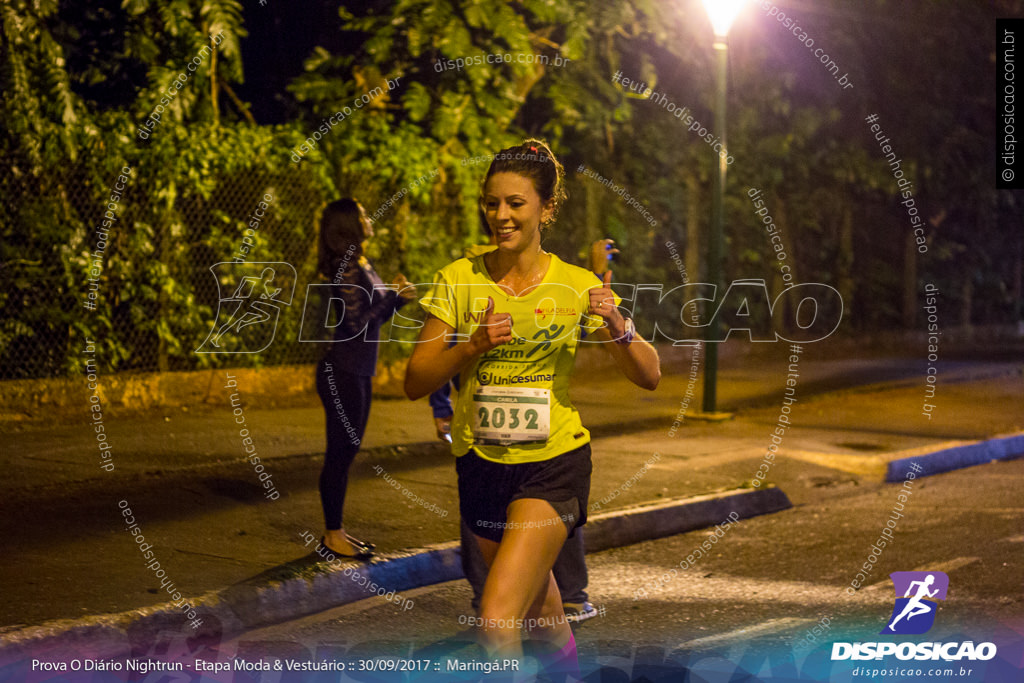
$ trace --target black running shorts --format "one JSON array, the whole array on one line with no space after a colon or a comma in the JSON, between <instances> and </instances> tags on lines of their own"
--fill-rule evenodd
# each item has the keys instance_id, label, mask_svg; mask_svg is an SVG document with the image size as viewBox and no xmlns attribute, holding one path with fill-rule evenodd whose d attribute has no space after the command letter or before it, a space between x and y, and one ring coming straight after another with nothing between
<instances>
[{"instance_id":1,"label":"black running shorts","mask_svg":"<svg viewBox=\"0 0 1024 683\"><path fill-rule=\"evenodd\" d=\"M551 524L564 523L569 536L586 522L592 468L590 443L545 461L517 464L501 464L482 458L472 449L456 460L461 515L474 534L499 543L507 526L507 507L514 500L525 498L537 498L549 502L557 514L550 520Z\"/></svg>"}]
</instances>

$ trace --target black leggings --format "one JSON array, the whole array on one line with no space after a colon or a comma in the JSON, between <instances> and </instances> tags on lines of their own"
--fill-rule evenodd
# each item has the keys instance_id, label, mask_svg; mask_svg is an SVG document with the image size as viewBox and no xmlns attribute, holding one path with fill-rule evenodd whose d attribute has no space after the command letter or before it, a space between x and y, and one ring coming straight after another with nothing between
<instances>
[{"instance_id":1,"label":"black leggings","mask_svg":"<svg viewBox=\"0 0 1024 683\"><path fill-rule=\"evenodd\" d=\"M368 419L371 402L371 377L354 375L342 371L327 361L322 361L317 365L316 382L317 391L325 410L327 443L324 463L319 480L319 488L326 529L337 530L342 528L343 509L347 486L349 469L360 447Z\"/></svg>"}]
</instances>

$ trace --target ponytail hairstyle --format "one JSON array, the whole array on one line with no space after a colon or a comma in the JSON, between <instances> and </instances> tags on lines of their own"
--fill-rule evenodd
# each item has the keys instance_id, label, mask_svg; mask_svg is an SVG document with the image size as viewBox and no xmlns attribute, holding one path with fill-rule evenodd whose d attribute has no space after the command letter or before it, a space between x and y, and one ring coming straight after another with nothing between
<instances>
[{"instance_id":1,"label":"ponytail hairstyle","mask_svg":"<svg viewBox=\"0 0 1024 683\"><path fill-rule=\"evenodd\" d=\"M493 175L506 172L520 175L531 179L535 189L544 204L552 202L552 215L545 225L553 223L561 205L568 196L565 187L565 170L544 141L530 138L519 145L504 149L494 156L483 182L484 187Z\"/></svg>"},{"instance_id":2,"label":"ponytail hairstyle","mask_svg":"<svg viewBox=\"0 0 1024 683\"><path fill-rule=\"evenodd\" d=\"M328 204L323 211L320 222L318 261L318 271L327 278L334 278L340 265L347 257L349 262L357 262L362 253L361 244L364 238L364 231L361 219L360 205L354 198L343 198Z\"/></svg>"}]
</instances>

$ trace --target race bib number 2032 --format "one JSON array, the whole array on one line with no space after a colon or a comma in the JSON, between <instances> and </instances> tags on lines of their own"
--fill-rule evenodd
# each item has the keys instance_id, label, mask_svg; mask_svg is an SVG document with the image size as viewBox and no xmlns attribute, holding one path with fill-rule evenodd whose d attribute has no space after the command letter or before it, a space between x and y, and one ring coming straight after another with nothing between
<instances>
[{"instance_id":1,"label":"race bib number 2032","mask_svg":"<svg viewBox=\"0 0 1024 683\"><path fill-rule=\"evenodd\" d=\"M515 443L545 441L549 436L550 413L550 390L537 388L480 386L473 395L473 430L475 442L482 444L509 445Z\"/></svg>"}]
</instances>

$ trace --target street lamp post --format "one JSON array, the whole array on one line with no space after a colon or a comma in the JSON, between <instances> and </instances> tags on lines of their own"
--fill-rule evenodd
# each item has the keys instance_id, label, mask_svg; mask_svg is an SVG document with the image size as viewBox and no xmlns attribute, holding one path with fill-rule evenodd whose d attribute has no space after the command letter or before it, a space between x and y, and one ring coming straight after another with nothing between
<instances>
[{"instance_id":1,"label":"street lamp post","mask_svg":"<svg viewBox=\"0 0 1024 683\"><path fill-rule=\"evenodd\" d=\"M726 117L727 89L727 36L733 22L746 0L702 0L715 32L714 48L716 59L715 131L721 143L721 150L718 156L718 171L715 175L712 217L708 249L708 275L712 284L716 287L716 299L724 293L724 283L722 275L722 255L724 243L723 226L724 219L723 199L727 170ZM716 412L716 393L718 354L717 342L718 322L713 319L707 328L705 348L705 371L703 401L703 412L709 414Z\"/></svg>"}]
</instances>

